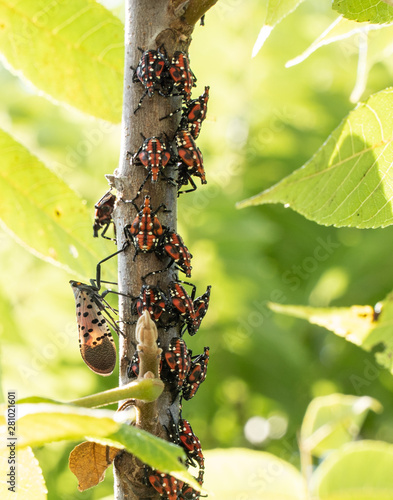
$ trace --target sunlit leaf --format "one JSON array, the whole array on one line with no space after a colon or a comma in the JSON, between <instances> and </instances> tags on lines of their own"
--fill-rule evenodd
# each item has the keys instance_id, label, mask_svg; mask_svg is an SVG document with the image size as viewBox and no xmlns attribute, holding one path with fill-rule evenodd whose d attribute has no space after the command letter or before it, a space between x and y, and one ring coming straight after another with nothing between
<instances>
[{"instance_id":1,"label":"sunlit leaf","mask_svg":"<svg viewBox=\"0 0 393 500\"><path fill-rule=\"evenodd\" d=\"M120 450L112 447L102 445L98 443L86 441L80 444L71 451L69 459L69 467L70 469L78 479L78 489L82 491L95 486L100 482L104 480L106 470L112 463L114 459Z\"/></svg>"},{"instance_id":2,"label":"sunlit leaf","mask_svg":"<svg viewBox=\"0 0 393 500\"><path fill-rule=\"evenodd\" d=\"M361 24L344 18L340 15L318 38L311 43L311 44L303 53L286 63L286 68L291 67L300 63L307 59L313 53L320 48L335 42L340 42L356 35L367 33L371 31L384 29L384 26L372 25L366 22Z\"/></svg>"},{"instance_id":3,"label":"sunlit leaf","mask_svg":"<svg viewBox=\"0 0 393 500\"><path fill-rule=\"evenodd\" d=\"M168 473L181 480L193 485L194 489L201 489L198 484L179 459L185 460L185 452L179 447L131 425L118 422L127 420L130 412L120 412L116 413L108 410L94 410L69 406L45 404L20 404L17 409L18 446L22 448L28 447L42 446L47 443L65 440L75 441L80 440L88 440L120 449L124 448L152 467Z\"/></svg>"},{"instance_id":4,"label":"sunlit leaf","mask_svg":"<svg viewBox=\"0 0 393 500\"><path fill-rule=\"evenodd\" d=\"M36 500L43 500L47 498L47 491L41 469L38 462L30 448L20 449L17 452L17 464L8 463L9 455L9 448L0 450L0 469L2 473L0 477L0 498L3 500L25 500L29 498ZM16 467L16 483L15 492L9 489L12 485L6 481L11 479L5 473L9 473L11 465Z\"/></svg>"},{"instance_id":5,"label":"sunlit leaf","mask_svg":"<svg viewBox=\"0 0 393 500\"><path fill-rule=\"evenodd\" d=\"M377 361L393 374L393 294L389 294L385 299L378 304L377 312L370 306L354 306L347 308L317 308L305 306L286 305L270 303L269 307L276 312L308 320L310 323L325 327L338 335L368 351L375 351L375 356ZM356 384L355 376L353 376L353 384Z\"/></svg>"},{"instance_id":6,"label":"sunlit leaf","mask_svg":"<svg viewBox=\"0 0 393 500\"><path fill-rule=\"evenodd\" d=\"M296 9L298 5L305 0L269 0L268 3L266 16L264 24L259 34L256 42L253 48L252 57L256 56L273 29L280 21L294 10Z\"/></svg>"},{"instance_id":7,"label":"sunlit leaf","mask_svg":"<svg viewBox=\"0 0 393 500\"><path fill-rule=\"evenodd\" d=\"M206 465L204 487L208 491L212 493L212 497L216 500L237 500L241 498L249 498L255 500L302 500L306 499L303 479L299 471L291 464L269 453L243 449L218 449L205 452Z\"/></svg>"},{"instance_id":8,"label":"sunlit leaf","mask_svg":"<svg viewBox=\"0 0 393 500\"><path fill-rule=\"evenodd\" d=\"M89 276L94 270L94 265L107 254L107 246L102 240L92 241L92 215L88 213L82 200L68 186L22 145L5 132L0 129L0 147L2 162L0 185L1 194L0 201L0 224L8 232L23 246L37 256L56 265L76 273L80 276Z\"/></svg>"},{"instance_id":9,"label":"sunlit leaf","mask_svg":"<svg viewBox=\"0 0 393 500\"><path fill-rule=\"evenodd\" d=\"M301 432L301 448L314 456L321 457L327 452L339 448L344 444L355 439L358 435L361 427L370 409L377 412L382 410L380 403L376 400L367 396L359 397L349 395L337 394L330 395L316 398L311 402L306 411L302 425Z\"/></svg>"},{"instance_id":10,"label":"sunlit leaf","mask_svg":"<svg viewBox=\"0 0 393 500\"><path fill-rule=\"evenodd\" d=\"M381 24L393 22L393 8L380 0L333 0L332 8L342 14L348 19L360 22L380 23Z\"/></svg>"},{"instance_id":11,"label":"sunlit leaf","mask_svg":"<svg viewBox=\"0 0 393 500\"><path fill-rule=\"evenodd\" d=\"M340 449L331 453L316 470L311 479L310 489L313 497L322 500L387 500L393 498L393 476L391 472L393 467L393 444L377 441L361 441L347 444Z\"/></svg>"},{"instance_id":12,"label":"sunlit leaf","mask_svg":"<svg viewBox=\"0 0 393 500\"><path fill-rule=\"evenodd\" d=\"M124 33L122 22L96 1L90 0L45 0L38 2L31 0L7 0L0 3L0 16L2 23L0 34L0 49L10 66L19 72L41 90L58 100L63 101L89 114L116 123L120 121L123 83Z\"/></svg>"},{"instance_id":13,"label":"sunlit leaf","mask_svg":"<svg viewBox=\"0 0 393 500\"><path fill-rule=\"evenodd\" d=\"M357 106L331 135L315 155L301 168L297 170L274 186L259 194L238 204L238 208L267 203L282 203L312 220L324 225L345 226L363 228L385 227L393 223L392 203L393 195L393 172L391 168L393 159L392 135L393 125L393 116L390 110L393 104L393 89L389 88L372 96L364 103Z\"/></svg>"},{"instance_id":14,"label":"sunlit leaf","mask_svg":"<svg viewBox=\"0 0 393 500\"><path fill-rule=\"evenodd\" d=\"M347 308L320 308L307 306L287 305L273 303L269 303L269 307L275 312L307 320L311 323L321 326L330 330L336 334L357 345L361 346L371 331L377 324L374 314L374 309L370 306L354 306Z\"/></svg>"}]
</instances>

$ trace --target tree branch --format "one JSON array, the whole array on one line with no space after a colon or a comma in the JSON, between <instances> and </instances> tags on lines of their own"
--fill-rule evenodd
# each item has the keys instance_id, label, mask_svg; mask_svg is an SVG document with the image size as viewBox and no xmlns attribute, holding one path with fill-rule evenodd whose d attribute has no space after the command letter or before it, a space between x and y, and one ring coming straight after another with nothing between
<instances>
[{"instance_id":1,"label":"tree branch","mask_svg":"<svg viewBox=\"0 0 393 500\"><path fill-rule=\"evenodd\" d=\"M186 21L190 25L195 25L208 10L216 4L218 0L190 0L184 16Z\"/></svg>"},{"instance_id":2,"label":"tree branch","mask_svg":"<svg viewBox=\"0 0 393 500\"><path fill-rule=\"evenodd\" d=\"M134 113L144 89L141 83L133 83L133 69L137 66L142 53L138 48L155 50L162 44L170 55L176 50L184 50L184 43L174 31L168 28L174 19L168 7L169 0L126 0L125 33L125 66L121 148L119 166L114 175L114 184L119 194L113 217L116 229L118 247L121 248L125 241L124 228L127 224L131 224L136 215L134 206L118 199L129 200L134 198L147 174L146 168L139 165L132 165L130 159L143 143L142 135L146 137L166 135L171 139L174 137L180 117L176 116L166 120L158 120L181 105L181 97L168 98L160 96L157 91L153 97L146 96L138 112ZM135 320L131 310L132 299L127 297L138 297L143 283L141 278L149 272L163 269L169 261L159 260L154 253L140 254L136 256L132 244L128 250L120 254L118 261L119 270L118 275L119 291L127 296L119 296L119 313L120 325L124 335L120 337L119 347L120 367L120 385L128 384L127 367L136 349ZM145 472L144 465L132 455L124 452L117 456L114 463L115 485L115 499L120 500L134 500L142 498L158 499L159 495L151 486L145 484ZM173 402L174 396L166 386L157 402L138 406L137 425L168 440L163 426L169 426L168 408ZM136 201L137 206L141 205L145 194L150 194L153 209L164 203L169 211L164 213L160 211L159 218L162 224L176 230L176 211L177 189L161 178L155 183L147 181L140 196ZM149 277L149 285L159 284L165 291L170 281L178 278L173 266L167 272ZM179 335L177 327L159 331L161 347L166 350L172 337ZM170 167L165 169L168 177L175 177L174 167Z\"/></svg>"},{"instance_id":3,"label":"tree branch","mask_svg":"<svg viewBox=\"0 0 393 500\"><path fill-rule=\"evenodd\" d=\"M125 67L121 149L119 166L113 177L113 183L118 192L118 199L113 215L119 249L125 242L124 226L132 223L136 215L134 204L123 202L134 198L146 177L147 171L143 166L133 164L131 159L143 143L142 137L167 136L172 142L179 124L180 116L176 113L171 119L159 120L181 106L181 97L162 97L156 91L153 97L146 96L136 115L134 111L137 107L144 89L142 83L133 81L133 75L141 56L141 50L156 49L163 46L170 57L177 51L188 51L194 25L217 0L126 0L125 33ZM119 319L124 336L120 337L120 385L128 384L127 368L137 346L131 297L138 297L143 283L142 277L151 272L162 269L167 265L168 261L158 259L154 252L135 255L132 245L126 251L119 254L119 271L118 276L119 290L123 295L119 295ZM159 495L151 486L146 484L144 465L132 455L124 452L115 458L115 496L116 500L133 499L158 499ZM165 428L169 428L169 407L173 416L179 415L179 399L176 389L167 384L162 394L155 403L137 403L137 426L163 438L168 439ZM176 214L177 187L169 184L160 176L155 184L148 179L136 204L141 206L145 194L149 194L153 210L163 203L168 211L159 215L160 223L176 231ZM162 290L167 290L169 282L177 279L177 273L173 267L161 274L149 276L149 285L159 285ZM179 335L179 326L159 330L158 334L161 347L166 350L172 338ZM152 365L150 357L150 368L140 366L141 372L150 372L158 376L157 358ZM166 176L175 178L174 167L166 167ZM157 346L151 345L146 352L157 350ZM147 362L142 353L142 365Z\"/></svg>"},{"instance_id":4,"label":"tree branch","mask_svg":"<svg viewBox=\"0 0 393 500\"><path fill-rule=\"evenodd\" d=\"M178 35L178 39L183 41L188 47L190 40L191 34L195 26L202 17L218 0L171 0L170 5L170 9L172 14L173 20L170 26L171 29L176 31Z\"/></svg>"}]
</instances>

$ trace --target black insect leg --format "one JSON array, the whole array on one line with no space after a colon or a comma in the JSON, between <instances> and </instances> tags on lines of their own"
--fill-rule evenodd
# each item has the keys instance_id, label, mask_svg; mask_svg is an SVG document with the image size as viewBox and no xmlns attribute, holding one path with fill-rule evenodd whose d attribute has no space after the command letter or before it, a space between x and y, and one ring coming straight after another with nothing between
<instances>
[{"instance_id":1,"label":"black insect leg","mask_svg":"<svg viewBox=\"0 0 393 500\"><path fill-rule=\"evenodd\" d=\"M194 301L196 293L196 286L193 284L189 282L181 280L177 280L177 282L185 284L191 287L192 289L192 291L190 297L192 301Z\"/></svg>"},{"instance_id":2,"label":"black insect leg","mask_svg":"<svg viewBox=\"0 0 393 500\"><path fill-rule=\"evenodd\" d=\"M141 98L136 109L135 108L134 113L135 115L137 111L138 111L141 106L144 99L148 93L148 89L146 89Z\"/></svg>"},{"instance_id":3,"label":"black insect leg","mask_svg":"<svg viewBox=\"0 0 393 500\"><path fill-rule=\"evenodd\" d=\"M127 240L123 245L122 249L110 255L104 259L99 262L98 263L96 267L96 280L91 280L92 285L96 288L96 291L99 291L101 287L101 265L108 260L122 252L126 250L126 249L130 244L131 243Z\"/></svg>"},{"instance_id":4,"label":"black insect leg","mask_svg":"<svg viewBox=\"0 0 393 500\"><path fill-rule=\"evenodd\" d=\"M177 109L167 115L163 117L159 118L159 121L161 121L165 119L169 118L173 116L177 113L182 111L182 107L181 107Z\"/></svg>"},{"instance_id":5,"label":"black insect leg","mask_svg":"<svg viewBox=\"0 0 393 500\"><path fill-rule=\"evenodd\" d=\"M107 236L106 237L106 233L112 223L113 223L114 228L115 230L115 226L113 222L114 221L110 221L105 224L105 227L101 234L101 238L102 237L105 239L116 242L117 241L116 238L111 238Z\"/></svg>"},{"instance_id":6,"label":"black insect leg","mask_svg":"<svg viewBox=\"0 0 393 500\"><path fill-rule=\"evenodd\" d=\"M189 182L191 184L192 188L184 191L178 191L178 197L180 194L192 192L196 190L197 188L197 187L191 176L187 173L188 178L187 179L187 183L182 182L181 185L185 185Z\"/></svg>"}]
</instances>

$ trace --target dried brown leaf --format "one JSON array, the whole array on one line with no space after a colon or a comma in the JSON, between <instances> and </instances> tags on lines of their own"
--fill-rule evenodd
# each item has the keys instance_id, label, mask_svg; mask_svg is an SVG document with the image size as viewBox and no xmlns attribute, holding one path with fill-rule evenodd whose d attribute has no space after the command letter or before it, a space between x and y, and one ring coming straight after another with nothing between
<instances>
[{"instance_id":1,"label":"dried brown leaf","mask_svg":"<svg viewBox=\"0 0 393 500\"><path fill-rule=\"evenodd\" d=\"M87 441L78 445L71 451L69 459L69 468L77 478L79 483L78 486L79 491L83 491L96 485L104 479L106 470L112 463L115 457L120 450L116 448L99 444L99 443Z\"/></svg>"}]
</instances>

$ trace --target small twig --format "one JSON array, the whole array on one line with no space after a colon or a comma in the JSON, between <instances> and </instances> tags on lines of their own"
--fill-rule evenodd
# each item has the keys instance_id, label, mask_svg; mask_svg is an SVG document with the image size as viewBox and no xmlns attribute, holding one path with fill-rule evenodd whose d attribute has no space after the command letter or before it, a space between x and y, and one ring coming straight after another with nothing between
<instances>
[{"instance_id":1,"label":"small twig","mask_svg":"<svg viewBox=\"0 0 393 500\"><path fill-rule=\"evenodd\" d=\"M184 15L186 22L190 25L195 25L208 10L216 4L218 0L190 0L189 4Z\"/></svg>"},{"instance_id":2,"label":"small twig","mask_svg":"<svg viewBox=\"0 0 393 500\"><path fill-rule=\"evenodd\" d=\"M136 327L137 350L139 354L139 379L153 379L159 377L159 368L162 349L157 346L158 334L157 327L151 318L149 313L146 309L138 321ZM149 402L137 401L135 406L137 407L136 420L136 426L148 431L156 435L162 434L162 430L159 421L159 409L157 401Z\"/></svg>"}]
</instances>

